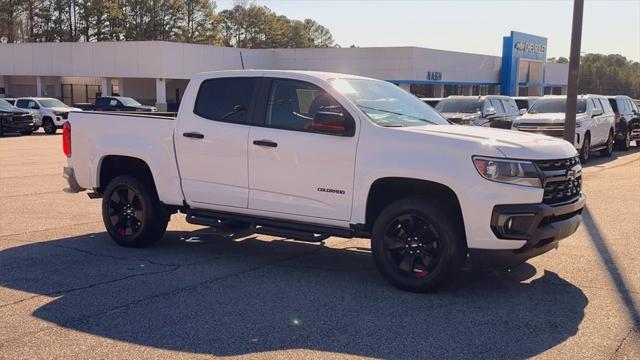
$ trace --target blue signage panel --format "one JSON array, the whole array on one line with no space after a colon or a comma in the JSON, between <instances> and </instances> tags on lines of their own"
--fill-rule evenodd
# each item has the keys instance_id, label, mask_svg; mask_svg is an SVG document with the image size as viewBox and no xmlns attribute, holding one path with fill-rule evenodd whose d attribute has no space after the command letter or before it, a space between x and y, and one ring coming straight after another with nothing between
<instances>
[{"instance_id":1,"label":"blue signage panel","mask_svg":"<svg viewBox=\"0 0 640 360\"><path fill-rule=\"evenodd\" d=\"M546 61L547 47L547 38L513 31L512 30L510 36L503 37L503 45L502 62L500 80L500 91L502 95L513 96L517 94L518 83L517 74L518 59L526 59Z\"/></svg>"}]
</instances>

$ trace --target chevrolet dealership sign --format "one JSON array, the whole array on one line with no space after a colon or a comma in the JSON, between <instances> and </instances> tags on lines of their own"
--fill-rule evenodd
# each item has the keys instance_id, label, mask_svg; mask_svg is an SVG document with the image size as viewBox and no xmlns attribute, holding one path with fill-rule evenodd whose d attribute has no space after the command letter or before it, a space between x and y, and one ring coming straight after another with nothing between
<instances>
[{"instance_id":1,"label":"chevrolet dealership sign","mask_svg":"<svg viewBox=\"0 0 640 360\"><path fill-rule=\"evenodd\" d=\"M519 85L517 77L519 62L522 59L529 61L537 61L543 63L543 67L546 62L547 42L546 38L530 34L513 31L511 31L510 36L503 37L503 43L502 64L500 74L500 91L502 95L515 96Z\"/></svg>"},{"instance_id":2,"label":"chevrolet dealership sign","mask_svg":"<svg viewBox=\"0 0 640 360\"><path fill-rule=\"evenodd\" d=\"M533 53L534 54L545 54L546 52L546 46L542 44L533 43L529 42L520 41L516 42L514 47L517 51Z\"/></svg>"}]
</instances>

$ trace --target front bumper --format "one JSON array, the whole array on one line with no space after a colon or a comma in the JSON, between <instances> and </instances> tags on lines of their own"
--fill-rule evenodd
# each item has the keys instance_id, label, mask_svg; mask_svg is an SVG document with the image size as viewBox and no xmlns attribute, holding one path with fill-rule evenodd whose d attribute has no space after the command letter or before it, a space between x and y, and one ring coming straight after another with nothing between
<instances>
[{"instance_id":1,"label":"front bumper","mask_svg":"<svg viewBox=\"0 0 640 360\"><path fill-rule=\"evenodd\" d=\"M32 119L26 120L20 119L16 119L2 118L0 121L2 121L2 127L3 131L15 132L28 131L33 130L34 126L34 122Z\"/></svg>"},{"instance_id":2,"label":"front bumper","mask_svg":"<svg viewBox=\"0 0 640 360\"><path fill-rule=\"evenodd\" d=\"M69 186L68 188L63 189L64 192L69 193L78 193L82 191L86 190L79 185L75 176L74 168L70 167L64 167L63 172L63 177L66 179Z\"/></svg>"},{"instance_id":3,"label":"front bumper","mask_svg":"<svg viewBox=\"0 0 640 360\"><path fill-rule=\"evenodd\" d=\"M526 242L521 248L514 250L503 250L469 249L469 259L473 268L494 268L515 266L531 258L542 254L552 249L557 248L559 241L573 234L582 222L581 214L586 202L585 196L581 195L578 199L568 204L553 206L545 204L533 204L499 205L495 206L491 218L491 228L495 235L503 241L517 240Z\"/></svg>"}]
</instances>

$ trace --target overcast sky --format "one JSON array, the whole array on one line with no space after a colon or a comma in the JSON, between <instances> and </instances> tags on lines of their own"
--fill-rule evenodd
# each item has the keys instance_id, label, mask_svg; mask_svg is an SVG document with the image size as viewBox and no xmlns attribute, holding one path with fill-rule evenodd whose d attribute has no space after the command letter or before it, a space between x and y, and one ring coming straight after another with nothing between
<instances>
[{"instance_id":1,"label":"overcast sky","mask_svg":"<svg viewBox=\"0 0 640 360\"><path fill-rule=\"evenodd\" d=\"M330 0L257 0L257 4L266 6L278 13L294 19L312 18L330 29L337 43L344 47L354 44L361 47L374 46L415 46L501 56L503 38L512 30L548 37L548 57L569 56L570 35L573 1L557 0L519 0L485 1L481 0L413 1L364 0L358 1ZM618 53L636 61L640 61L640 0L586 0L585 4L582 45L582 52ZM233 6L233 0L217 0L218 11Z\"/></svg>"}]
</instances>

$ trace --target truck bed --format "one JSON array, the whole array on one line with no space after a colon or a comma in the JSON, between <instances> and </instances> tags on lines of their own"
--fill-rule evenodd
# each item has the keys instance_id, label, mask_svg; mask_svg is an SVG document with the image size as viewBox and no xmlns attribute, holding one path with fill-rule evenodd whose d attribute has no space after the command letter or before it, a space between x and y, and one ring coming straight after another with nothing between
<instances>
[{"instance_id":1,"label":"truck bed","mask_svg":"<svg viewBox=\"0 0 640 360\"><path fill-rule=\"evenodd\" d=\"M162 201L167 204L181 204L183 200L175 154L173 137L176 124L174 116L164 116L156 113L124 114L117 112L71 112L68 120L71 125L72 153L68 164L74 168L79 185L88 189L101 187L99 176L101 163L107 155L112 156L124 156L137 158L144 161L148 165L153 176L157 189Z\"/></svg>"}]
</instances>

